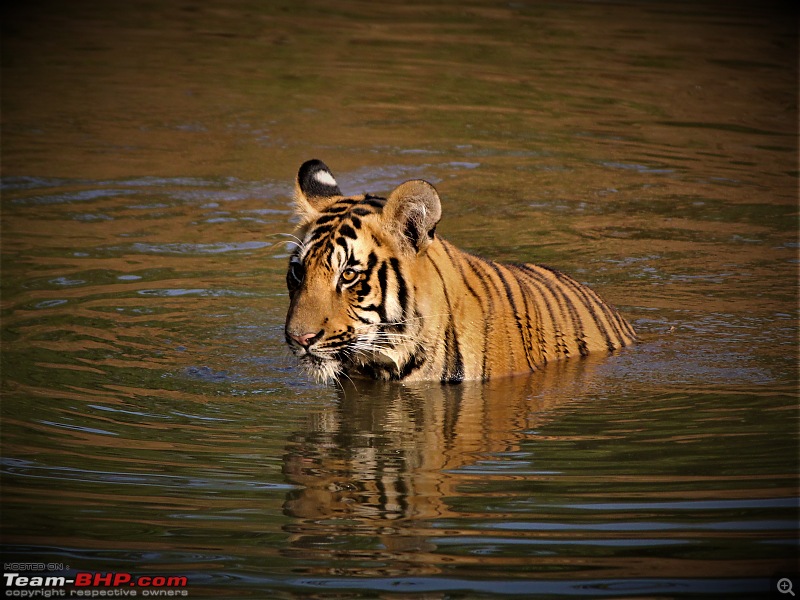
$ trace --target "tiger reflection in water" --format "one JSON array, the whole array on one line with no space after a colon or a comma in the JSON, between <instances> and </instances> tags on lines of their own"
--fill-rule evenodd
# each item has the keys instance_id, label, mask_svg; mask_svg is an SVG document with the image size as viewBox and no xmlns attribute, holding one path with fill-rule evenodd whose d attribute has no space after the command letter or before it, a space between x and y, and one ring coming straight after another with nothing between
<instances>
[{"instance_id":1,"label":"tiger reflection in water","mask_svg":"<svg viewBox=\"0 0 800 600\"><path fill-rule=\"evenodd\" d=\"M309 418L308 430L294 434L285 457L285 476L299 488L289 494L283 510L295 520L286 528L291 534L289 555L309 562L308 573L319 575L400 576L438 573L445 563L484 563L485 557L441 554L432 538L443 535L442 522L452 519L474 518L493 519L497 514L469 514L456 510L451 502L464 493L457 488L486 476L475 471L477 464L495 454L519 451L519 442L549 419L549 412L560 404L581 395L598 361L589 359L563 362L529 376L503 378L488 383L466 382L460 386L421 383L408 385L363 381L343 386L336 405ZM505 478L502 469L495 470L491 476Z\"/></svg>"}]
</instances>

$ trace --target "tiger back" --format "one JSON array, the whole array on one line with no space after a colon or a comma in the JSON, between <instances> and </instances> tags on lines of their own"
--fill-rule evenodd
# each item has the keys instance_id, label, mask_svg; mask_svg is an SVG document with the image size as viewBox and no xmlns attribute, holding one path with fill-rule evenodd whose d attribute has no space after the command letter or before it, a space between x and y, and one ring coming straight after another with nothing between
<instances>
[{"instance_id":1,"label":"tiger back","mask_svg":"<svg viewBox=\"0 0 800 600\"><path fill-rule=\"evenodd\" d=\"M287 343L311 376L322 382L358 375L385 380L434 380L446 383L488 379L536 370L553 361L600 352L612 352L636 341L633 328L593 291L568 276L550 268L529 264L504 265L468 254L437 236L435 230L441 216L441 201L433 186L419 179L402 183L385 198L373 195L343 196L330 170L319 160L310 160L300 167L295 188L296 208L301 221L296 234L298 243L291 255L286 279L291 301L284 329Z\"/></svg>"}]
</instances>

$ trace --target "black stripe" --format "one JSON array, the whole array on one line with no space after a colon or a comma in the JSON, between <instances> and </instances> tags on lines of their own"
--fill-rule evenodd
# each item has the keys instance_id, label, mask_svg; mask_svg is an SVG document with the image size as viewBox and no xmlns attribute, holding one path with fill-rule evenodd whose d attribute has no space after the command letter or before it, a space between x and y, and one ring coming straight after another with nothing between
<instances>
[{"instance_id":1,"label":"black stripe","mask_svg":"<svg viewBox=\"0 0 800 600\"><path fill-rule=\"evenodd\" d=\"M360 310L367 312L374 312L378 314L379 320L381 323L385 323L387 319L384 300L386 292L386 263L382 263L377 275L382 297L378 304L373 303L369 305L356 307ZM365 274L365 281L368 281L369 277L369 270ZM371 252L371 257L374 256Z\"/></svg>"},{"instance_id":2,"label":"black stripe","mask_svg":"<svg viewBox=\"0 0 800 600\"><path fill-rule=\"evenodd\" d=\"M487 349L491 320L490 316L493 311L487 311L483 304L481 296L475 291L467 280L462 265L462 260L456 260L461 257L466 263L475 276L479 279L491 306L492 301L482 277L475 270L469 261L470 256L462 251L460 257L454 257L451 253L449 244L443 242L442 245L451 263L458 271L461 278L467 289L481 307L484 326L481 377L482 380L488 380L487 367L488 354Z\"/></svg>"},{"instance_id":3,"label":"black stripe","mask_svg":"<svg viewBox=\"0 0 800 600\"><path fill-rule=\"evenodd\" d=\"M371 291L372 289L370 282L372 272L377 261L377 257L374 252L370 252L362 279L357 291L357 302L362 302Z\"/></svg>"},{"instance_id":4,"label":"black stripe","mask_svg":"<svg viewBox=\"0 0 800 600\"><path fill-rule=\"evenodd\" d=\"M350 215L365 216L371 215L376 213L375 209L359 206L357 206L352 209Z\"/></svg>"},{"instance_id":5,"label":"black stripe","mask_svg":"<svg viewBox=\"0 0 800 600\"><path fill-rule=\"evenodd\" d=\"M346 241L343 237L337 237L335 241L335 243L343 248L346 254L348 254L349 250L348 245Z\"/></svg>"},{"instance_id":6,"label":"black stripe","mask_svg":"<svg viewBox=\"0 0 800 600\"><path fill-rule=\"evenodd\" d=\"M329 236L325 242L323 247L318 246L319 250L317 253L318 255L315 259L322 261L321 254L327 256L329 263L334 251L334 245ZM346 244L345 246L345 251L347 251Z\"/></svg>"},{"instance_id":7,"label":"black stripe","mask_svg":"<svg viewBox=\"0 0 800 600\"><path fill-rule=\"evenodd\" d=\"M367 195L363 200L359 200L358 203L360 205L365 205L381 209L385 206L386 200L385 198L381 198L374 196Z\"/></svg>"},{"instance_id":8,"label":"black stripe","mask_svg":"<svg viewBox=\"0 0 800 600\"><path fill-rule=\"evenodd\" d=\"M585 334L583 321L581 320L575 305L573 297L569 294L570 290L564 283L559 273L555 273L556 277L555 280L546 276L537 265L531 265L531 273L535 272L540 281L546 286L558 304L561 312L561 316L563 320L562 339L575 339L579 354L586 354L586 349L578 340ZM566 356L568 356L570 351L566 341L563 341Z\"/></svg>"},{"instance_id":9,"label":"black stripe","mask_svg":"<svg viewBox=\"0 0 800 600\"><path fill-rule=\"evenodd\" d=\"M516 277L521 287L525 283L525 291L523 295L528 313L528 327L531 328L530 319L530 307L528 304L529 297L536 323L535 329L536 335L536 339L542 362L545 366L548 362L547 353L547 343L545 337L543 316L539 306L539 300L545 303L545 307L550 315L551 323L553 318L551 308L548 301L537 289L533 289L526 273L519 268L519 265L510 265L509 267L517 271Z\"/></svg>"},{"instance_id":10,"label":"black stripe","mask_svg":"<svg viewBox=\"0 0 800 600\"><path fill-rule=\"evenodd\" d=\"M510 285L501 270L501 266L491 261L485 261L485 264L496 272L502 283L505 289L506 295L513 312L525 354L530 370L535 370L535 365L530 354L530 345L526 339L525 332L520 318L520 314L512 293Z\"/></svg>"},{"instance_id":11,"label":"black stripe","mask_svg":"<svg viewBox=\"0 0 800 600\"><path fill-rule=\"evenodd\" d=\"M632 338L636 337L631 326L616 310L613 306L605 302L593 289L583 287L599 306L601 306L604 313L617 334L619 343L623 348L627 346L625 339L626 332Z\"/></svg>"},{"instance_id":12,"label":"black stripe","mask_svg":"<svg viewBox=\"0 0 800 600\"><path fill-rule=\"evenodd\" d=\"M377 274L381 296L379 307L379 313L382 324L387 321L386 305L387 285L387 262L382 262Z\"/></svg>"},{"instance_id":13,"label":"black stripe","mask_svg":"<svg viewBox=\"0 0 800 600\"><path fill-rule=\"evenodd\" d=\"M398 376L399 379L403 379L407 377L412 373L422 367L426 361L427 352L421 347L417 345L414 349L414 351L407 362L402 367L399 371ZM416 317L418 318L421 316L417 314Z\"/></svg>"},{"instance_id":14,"label":"black stripe","mask_svg":"<svg viewBox=\"0 0 800 600\"><path fill-rule=\"evenodd\" d=\"M407 287L404 279L401 274L399 261L396 257L392 257L389 262L394 274L398 288L397 294L398 300L401 310L401 323L398 323L397 327L399 332L405 331L406 325L406 321L408 297Z\"/></svg>"},{"instance_id":15,"label":"black stripe","mask_svg":"<svg viewBox=\"0 0 800 600\"><path fill-rule=\"evenodd\" d=\"M441 379L442 383L459 383L463 381L465 376L464 370L463 359L460 351L458 339L453 318L450 316L445 334L445 346L446 360Z\"/></svg>"},{"instance_id":16,"label":"black stripe","mask_svg":"<svg viewBox=\"0 0 800 600\"><path fill-rule=\"evenodd\" d=\"M569 285L582 298L585 305L592 313L599 327L601 326L606 333L608 350L612 351L618 348L611 339L611 335L608 330L596 314L595 308L599 308L606 319L610 328L617 339L618 344L625 348L626 345L623 334L617 323L617 317L610 307L601 300L594 291L580 284L573 279L553 269L546 267L542 267L558 275L565 285Z\"/></svg>"},{"instance_id":17,"label":"black stripe","mask_svg":"<svg viewBox=\"0 0 800 600\"><path fill-rule=\"evenodd\" d=\"M308 242L309 243L319 238L332 231L333 227L332 225L323 225L315 228L312 232Z\"/></svg>"},{"instance_id":18,"label":"black stripe","mask_svg":"<svg viewBox=\"0 0 800 600\"><path fill-rule=\"evenodd\" d=\"M426 256L438 274L441 283L447 306L448 322L445 332L445 359L441 377L441 383L461 383L465 377L463 359L460 350L452 313L452 306L443 276L438 266L429 253L424 256Z\"/></svg>"},{"instance_id":19,"label":"black stripe","mask_svg":"<svg viewBox=\"0 0 800 600\"><path fill-rule=\"evenodd\" d=\"M487 350L488 340L494 330L494 324L496 316L496 310L495 297L501 298L500 291L497 287L493 278L486 272L485 262L478 257L473 256L467 253L463 253L467 264L472 272L481 283L484 291L488 306L484 308L485 326L485 338L482 369L484 379L488 380L492 374L487 371L487 363L489 354Z\"/></svg>"},{"instance_id":20,"label":"black stripe","mask_svg":"<svg viewBox=\"0 0 800 600\"><path fill-rule=\"evenodd\" d=\"M596 308L603 308L603 304L592 301L586 294L586 288L575 281L556 270L541 265L540 268L555 274L559 279L559 283L572 289L581 299L585 308L588 310L598 330L603 337L608 351L614 351L616 348L608 329L599 316L597 312Z\"/></svg>"},{"instance_id":21,"label":"black stripe","mask_svg":"<svg viewBox=\"0 0 800 600\"><path fill-rule=\"evenodd\" d=\"M324 214L329 214L336 215L340 214L349 210L356 201L355 199L349 198L345 198L338 201L334 204L330 206L325 209Z\"/></svg>"},{"instance_id":22,"label":"black stripe","mask_svg":"<svg viewBox=\"0 0 800 600\"><path fill-rule=\"evenodd\" d=\"M547 277L539 270L537 265L521 265L525 270L550 293L558 306L560 314L560 319L554 321L554 327L557 338L556 342L561 348L564 355L568 357L570 352L566 342L564 342L565 333L569 333L568 326L571 325L571 332L573 336L577 336L580 331L581 324L574 309L574 305L570 301L568 297L564 292L563 287L558 280L554 280Z\"/></svg>"},{"instance_id":23,"label":"black stripe","mask_svg":"<svg viewBox=\"0 0 800 600\"><path fill-rule=\"evenodd\" d=\"M343 236L356 240L358 236L354 229L350 225L345 223L340 226L338 232Z\"/></svg>"},{"instance_id":24,"label":"black stripe","mask_svg":"<svg viewBox=\"0 0 800 600\"><path fill-rule=\"evenodd\" d=\"M365 277L368 278L377 263L378 258L376 254L372 250L368 256L367 263L365 270Z\"/></svg>"},{"instance_id":25,"label":"black stripe","mask_svg":"<svg viewBox=\"0 0 800 600\"><path fill-rule=\"evenodd\" d=\"M619 317L627 332L629 336L634 340L638 337L635 330L631 324L621 316Z\"/></svg>"},{"instance_id":26,"label":"black stripe","mask_svg":"<svg viewBox=\"0 0 800 600\"><path fill-rule=\"evenodd\" d=\"M363 279L358 287L356 291L356 303L362 303L372 290L372 287L366 279Z\"/></svg>"},{"instance_id":27,"label":"black stripe","mask_svg":"<svg viewBox=\"0 0 800 600\"><path fill-rule=\"evenodd\" d=\"M588 352L587 346L585 340L585 328L583 322L572 298L565 292L570 291L565 284L565 275L558 271L549 269L546 266L541 268L552 273L556 276L558 285L550 287L555 295L556 290L562 297L572 322L573 330L573 336L581 356L586 356ZM550 281L545 278L544 281Z\"/></svg>"},{"instance_id":28,"label":"black stripe","mask_svg":"<svg viewBox=\"0 0 800 600\"><path fill-rule=\"evenodd\" d=\"M525 322L528 338L529 348L533 348L534 339L533 328L531 322L531 307L528 300L528 296L530 295L530 290L528 286L522 284L524 283L520 278L519 273L514 270L513 265L509 265L508 267L519 287L524 306ZM534 301L533 310L538 313L538 311ZM534 363L538 362L534 358Z\"/></svg>"},{"instance_id":29,"label":"black stripe","mask_svg":"<svg viewBox=\"0 0 800 600\"><path fill-rule=\"evenodd\" d=\"M339 217L338 215L330 214L324 214L317 218L314 222L315 225L322 225L338 219Z\"/></svg>"},{"instance_id":30,"label":"black stripe","mask_svg":"<svg viewBox=\"0 0 800 600\"><path fill-rule=\"evenodd\" d=\"M553 328L554 335L558 335L560 325L553 308L552 301L559 303L558 299L553 293L549 285L541 278L541 274L532 269L530 265L522 264L516 266L526 275L528 280L539 292L537 297L541 300L547 311L551 327ZM546 355L548 342L545 336L544 329L544 322L541 323L539 335L542 352ZM559 350L563 351L556 336L554 349L557 358ZM548 297L548 293L552 300Z\"/></svg>"}]
</instances>

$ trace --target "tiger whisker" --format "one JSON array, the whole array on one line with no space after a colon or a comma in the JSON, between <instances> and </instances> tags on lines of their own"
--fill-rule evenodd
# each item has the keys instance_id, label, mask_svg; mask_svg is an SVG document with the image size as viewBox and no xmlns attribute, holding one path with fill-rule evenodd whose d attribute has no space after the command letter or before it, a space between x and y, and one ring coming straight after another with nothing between
<instances>
[{"instance_id":1,"label":"tiger whisker","mask_svg":"<svg viewBox=\"0 0 800 600\"><path fill-rule=\"evenodd\" d=\"M292 244L296 245L299 249L301 253L306 251L306 244L297 236L293 234L289 233L277 233L271 235L278 236L282 236L291 238L293 239L283 241L283 243L288 244Z\"/></svg>"},{"instance_id":2,"label":"tiger whisker","mask_svg":"<svg viewBox=\"0 0 800 600\"><path fill-rule=\"evenodd\" d=\"M391 350L395 348L388 343L375 342L364 340L358 340L350 347L354 350L360 351L363 353L367 352L371 352L383 350Z\"/></svg>"},{"instance_id":3,"label":"tiger whisker","mask_svg":"<svg viewBox=\"0 0 800 600\"><path fill-rule=\"evenodd\" d=\"M401 333L383 332L374 332L375 339L383 339L388 340L392 339L401 340L412 340L416 337L408 334ZM365 336L362 333L361 336Z\"/></svg>"},{"instance_id":4,"label":"tiger whisker","mask_svg":"<svg viewBox=\"0 0 800 600\"><path fill-rule=\"evenodd\" d=\"M363 329L375 327L405 325L413 322L435 317L445 317L450 316L451 313L447 312L437 313L415 317L409 317L405 319L397 321L380 321L366 325L357 326L356 329Z\"/></svg>"},{"instance_id":5,"label":"tiger whisker","mask_svg":"<svg viewBox=\"0 0 800 600\"><path fill-rule=\"evenodd\" d=\"M409 342L413 341L413 338L406 336L392 338L378 337L374 339L362 339L355 342L358 344L363 344L373 346L377 346L379 345L388 349L390 348L394 348L397 343Z\"/></svg>"}]
</instances>

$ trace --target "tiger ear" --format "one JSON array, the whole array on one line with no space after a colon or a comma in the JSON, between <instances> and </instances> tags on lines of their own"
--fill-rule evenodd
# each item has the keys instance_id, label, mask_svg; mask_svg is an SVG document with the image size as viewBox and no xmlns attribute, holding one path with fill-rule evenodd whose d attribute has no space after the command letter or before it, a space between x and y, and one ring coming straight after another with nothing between
<instances>
[{"instance_id":1,"label":"tiger ear","mask_svg":"<svg viewBox=\"0 0 800 600\"><path fill-rule=\"evenodd\" d=\"M330 169L321 160L313 159L302 164L298 172L295 187L294 198L297 212L303 220L307 221L314 218L337 197L341 197L342 193Z\"/></svg>"},{"instance_id":2,"label":"tiger ear","mask_svg":"<svg viewBox=\"0 0 800 600\"><path fill-rule=\"evenodd\" d=\"M424 253L433 240L436 226L441 217L441 204L440 199L434 187L428 182L421 180L411 180L400 185L390 194L382 211L382 216L389 229L393 230L402 242L420 254Z\"/></svg>"}]
</instances>

